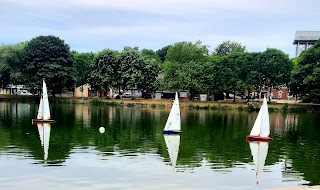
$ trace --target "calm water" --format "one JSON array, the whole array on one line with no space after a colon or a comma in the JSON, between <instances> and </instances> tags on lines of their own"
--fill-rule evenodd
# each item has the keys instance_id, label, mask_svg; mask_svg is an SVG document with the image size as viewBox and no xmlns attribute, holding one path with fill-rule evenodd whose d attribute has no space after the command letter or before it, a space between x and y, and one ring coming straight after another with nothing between
<instances>
[{"instance_id":1,"label":"calm water","mask_svg":"<svg viewBox=\"0 0 320 190\"><path fill-rule=\"evenodd\" d=\"M264 153L258 155L267 154L265 163L257 177L251 149L249 143L245 141L245 136L249 134L257 114L243 111L225 112L202 110L192 110L182 109L182 134L178 137L164 137L162 131L169 113L170 109L163 109L116 107L99 107L83 105L51 105L52 117L58 121L50 126L39 126L31 124L31 119L36 117L37 105L18 103L9 103L1 102L0 107L0 189L70 189L219 189L268 189L286 187L293 187L320 184L320 113L297 114L287 113L271 113L270 117L272 142L268 146ZM98 129L101 125L105 126L105 133L100 134Z\"/></svg>"}]
</instances>

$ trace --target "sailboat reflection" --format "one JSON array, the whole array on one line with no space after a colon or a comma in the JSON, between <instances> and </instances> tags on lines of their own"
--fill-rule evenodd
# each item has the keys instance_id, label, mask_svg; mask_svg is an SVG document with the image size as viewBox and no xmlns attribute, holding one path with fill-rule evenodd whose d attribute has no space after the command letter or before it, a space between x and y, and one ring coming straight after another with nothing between
<instances>
[{"instance_id":1,"label":"sailboat reflection","mask_svg":"<svg viewBox=\"0 0 320 190\"><path fill-rule=\"evenodd\" d=\"M164 137L166 145L169 155L173 169L175 169L176 164L178 156L180 141L180 135L178 134L173 134L167 135L169 134L164 134Z\"/></svg>"},{"instance_id":2,"label":"sailboat reflection","mask_svg":"<svg viewBox=\"0 0 320 190\"><path fill-rule=\"evenodd\" d=\"M49 123L37 123L38 130L41 142L41 145L44 151L44 161L46 164L46 162L48 158L49 144L50 136L51 124Z\"/></svg>"},{"instance_id":3,"label":"sailboat reflection","mask_svg":"<svg viewBox=\"0 0 320 190\"><path fill-rule=\"evenodd\" d=\"M265 161L267 156L268 150L268 142L258 141L252 141L254 142L249 142L250 147L252 156L253 156L253 160L255 167L257 182L258 185L259 183L259 177L260 173L262 173L264 165L265 165Z\"/></svg>"}]
</instances>

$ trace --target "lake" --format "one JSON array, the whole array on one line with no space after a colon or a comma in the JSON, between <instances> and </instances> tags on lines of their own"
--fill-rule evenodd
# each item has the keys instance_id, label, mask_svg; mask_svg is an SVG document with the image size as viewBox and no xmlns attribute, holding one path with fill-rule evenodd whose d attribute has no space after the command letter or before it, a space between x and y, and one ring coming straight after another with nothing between
<instances>
[{"instance_id":1,"label":"lake","mask_svg":"<svg viewBox=\"0 0 320 190\"><path fill-rule=\"evenodd\" d=\"M30 121L37 116L37 104L0 102L0 189L12 190L17 189L31 190L40 189L135 189L268 189L314 185L320 185L320 113L305 113L301 114L277 112L270 112L271 137L274 139L268 144L250 144L244 139L250 132L258 112L236 111L198 110L181 109L181 123L183 133L179 136L163 136L162 131L171 108L117 107L84 105L80 104L51 104L51 114L56 123L38 126ZM105 133L98 132L100 125L105 127ZM259 157L261 161L254 161L252 154Z\"/></svg>"}]
</instances>

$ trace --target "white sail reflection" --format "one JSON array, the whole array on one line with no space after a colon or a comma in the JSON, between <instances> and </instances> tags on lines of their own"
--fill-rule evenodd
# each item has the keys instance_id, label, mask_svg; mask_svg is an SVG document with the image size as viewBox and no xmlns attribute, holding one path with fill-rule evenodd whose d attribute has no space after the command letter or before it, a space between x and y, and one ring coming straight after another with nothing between
<instances>
[{"instance_id":1,"label":"white sail reflection","mask_svg":"<svg viewBox=\"0 0 320 190\"><path fill-rule=\"evenodd\" d=\"M172 166L175 171L175 169L177 160L179 151L180 139L180 135L178 134L173 134L175 135L169 134L171 135L164 134L164 137L166 145L169 155L171 163Z\"/></svg>"},{"instance_id":2,"label":"white sail reflection","mask_svg":"<svg viewBox=\"0 0 320 190\"><path fill-rule=\"evenodd\" d=\"M44 162L46 162L48 158L49 148L50 134L51 128L51 124L49 123L37 123L38 130L41 143L41 145L43 149L44 158Z\"/></svg>"},{"instance_id":3,"label":"white sail reflection","mask_svg":"<svg viewBox=\"0 0 320 190\"><path fill-rule=\"evenodd\" d=\"M252 141L254 142L249 142L250 147L252 156L253 156L253 160L255 167L256 174L257 184L259 183L259 179L260 175L263 171L263 168L265 164L266 156L267 158L268 148L268 142L258 141Z\"/></svg>"}]
</instances>

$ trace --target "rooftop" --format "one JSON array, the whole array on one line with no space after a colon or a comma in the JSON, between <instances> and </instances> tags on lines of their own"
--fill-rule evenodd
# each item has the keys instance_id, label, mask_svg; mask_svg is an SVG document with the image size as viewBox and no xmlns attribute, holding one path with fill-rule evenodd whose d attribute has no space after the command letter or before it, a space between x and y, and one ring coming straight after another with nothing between
<instances>
[{"instance_id":1,"label":"rooftop","mask_svg":"<svg viewBox=\"0 0 320 190\"><path fill-rule=\"evenodd\" d=\"M319 38L320 40L320 31L297 31L295 35L295 38L293 44L308 44L306 43L310 44L314 44Z\"/></svg>"}]
</instances>

